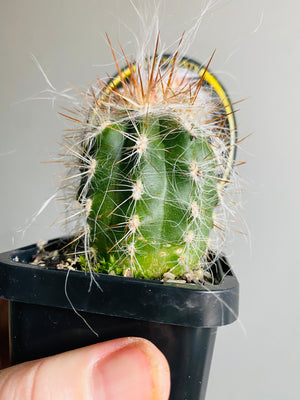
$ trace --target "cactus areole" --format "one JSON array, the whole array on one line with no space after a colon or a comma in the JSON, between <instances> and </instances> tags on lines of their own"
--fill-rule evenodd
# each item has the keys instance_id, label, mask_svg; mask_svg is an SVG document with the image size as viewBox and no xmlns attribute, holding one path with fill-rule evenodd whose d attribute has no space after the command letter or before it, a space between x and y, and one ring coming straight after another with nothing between
<instances>
[{"instance_id":1,"label":"cactus areole","mask_svg":"<svg viewBox=\"0 0 300 400\"><path fill-rule=\"evenodd\" d=\"M165 274L175 279L190 274L198 277L200 281L210 277L209 266L212 260L211 232L218 229L214 214L216 209L221 206L220 197L226 186L234 161L236 134L235 123L230 102L222 86L207 69L191 60L174 56L162 55L141 63L130 63L122 70L118 66L118 75L105 84L99 81L83 97L88 106L78 112L85 118L77 119L73 114L67 117L79 124L80 139L74 145L68 144L71 154L80 161L76 199L82 210L83 224L77 236L84 244L84 250L79 259L83 267L90 267L96 271L150 279L161 279Z\"/></svg>"}]
</instances>

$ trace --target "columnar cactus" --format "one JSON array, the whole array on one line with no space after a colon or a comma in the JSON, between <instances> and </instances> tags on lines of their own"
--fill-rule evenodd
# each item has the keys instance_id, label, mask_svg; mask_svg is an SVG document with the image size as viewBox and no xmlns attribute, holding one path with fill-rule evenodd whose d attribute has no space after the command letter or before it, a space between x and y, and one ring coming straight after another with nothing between
<instances>
[{"instance_id":1,"label":"columnar cactus","mask_svg":"<svg viewBox=\"0 0 300 400\"><path fill-rule=\"evenodd\" d=\"M222 205L222 196L233 161L235 130L231 106L223 89L207 69L183 57L159 55L155 52L154 56L139 63L130 63L125 56L127 64L125 70L120 69L113 52L119 74L107 83L99 81L85 95L81 94L87 106L74 111L67 117L78 123L78 132L70 137L66 146L68 153L76 158L79 172L67 177L67 181L77 179L76 200L80 208L82 227L76 238L85 244L80 259L81 263L98 271L155 279L165 275L176 278L189 274L202 279L212 255L209 246L211 231L219 228L214 218L214 210Z\"/></svg>"}]
</instances>

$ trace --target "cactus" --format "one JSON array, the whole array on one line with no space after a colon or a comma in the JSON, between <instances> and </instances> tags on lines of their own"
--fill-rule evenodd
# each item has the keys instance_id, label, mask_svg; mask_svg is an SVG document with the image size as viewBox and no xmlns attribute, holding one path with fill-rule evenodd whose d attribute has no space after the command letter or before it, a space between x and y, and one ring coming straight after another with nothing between
<instances>
[{"instance_id":1,"label":"cactus","mask_svg":"<svg viewBox=\"0 0 300 400\"><path fill-rule=\"evenodd\" d=\"M157 55L157 43L154 56L139 63L130 63L124 55L127 65L125 69L121 70L112 49L119 75L104 83L100 80L85 94L80 94L87 106L63 115L78 124L78 131L65 146L70 154L77 159L78 172L65 178L75 181L76 200L80 208L82 227L76 237L85 246L79 259L84 268L88 266L96 271L159 280L163 275L176 278L191 274L204 280L211 257L210 241L212 230L223 229L215 224L214 211L222 205L222 197L233 162L235 131L231 107L227 97L219 84L207 69L182 57Z\"/></svg>"}]
</instances>

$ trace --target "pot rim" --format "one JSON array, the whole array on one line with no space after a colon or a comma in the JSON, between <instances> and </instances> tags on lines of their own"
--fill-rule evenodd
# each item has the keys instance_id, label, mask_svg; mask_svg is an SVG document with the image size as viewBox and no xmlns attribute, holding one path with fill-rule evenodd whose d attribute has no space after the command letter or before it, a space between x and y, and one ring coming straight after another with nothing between
<instances>
[{"instance_id":1,"label":"pot rim","mask_svg":"<svg viewBox=\"0 0 300 400\"><path fill-rule=\"evenodd\" d=\"M217 271L221 278L221 282L216 285L203 285L172 283L148 280L103 274L94 274L92 279L90 273L79 271L61 270L30 264L30 260L38 250L37 244L34 244L0 254L0 296L12 301L62 308L74 309L80 312L87 312L168 324L192 327L217 327L231 323L237 319L238 315L239 283L224 256L216 261ZM58 241L54 239L50 243Z\"/></svg>"}]
</instances>

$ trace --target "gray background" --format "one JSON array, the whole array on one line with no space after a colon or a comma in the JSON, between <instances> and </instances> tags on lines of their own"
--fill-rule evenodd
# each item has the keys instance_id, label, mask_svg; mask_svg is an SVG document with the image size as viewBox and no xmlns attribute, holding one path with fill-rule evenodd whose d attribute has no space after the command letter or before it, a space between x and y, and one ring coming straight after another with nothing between
<instances>
[{"instance_id":1,"label":"gray background","mask_svg":"<svg viewBox=\"0 0 300 400\"><path fill-rule=\"evenodd\" d=\"M241 144L237 158L248 162L240 171L244 192L243 197L244 217L247 222L250 234L246 240L237 234L229 249L230 261L239 278L241 286L240 323L219 329L208 390L207 399L254 400L297 399L300 391L299 310L299 260L297 251L299 244L299 135L298 128L299 104L300 34L299 21L300 3L292 0L234 0L220 2L204 19L198 34L189 51L189 56L199 60L207 60L214 49L218 49L211 68L223 82L234 101L250 96L249 100L239 105L237 116L240 138L254 131L250 138ZM0 251L32 243L38 239L55 237L62 232L59 226L50 227L60 208L53 202L29 227L28 222L41 206L54 192L57 167L39 162L53 159L59 150L57 143L66 124L57 114L59 102L52 107L51 101L21 101L46 88L46 83L31 58L31 52L35 55L58 90L63 90L73 83L78 86L86 85L107 71L113 74L112 58L103 34L107 31L116 47L118 38L129 53L133 48L133 38L128 27L137 31L138 18L128 0L7 0L0 3L1 105L0 169L1 173ZM201 8L201 0L165 0L161 9L161 37L164 42L171 43L186 29L190 27ZM19 229L28 227L24 235Z\"/></svg>"}]
</instances>

